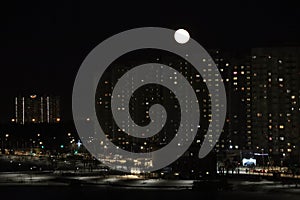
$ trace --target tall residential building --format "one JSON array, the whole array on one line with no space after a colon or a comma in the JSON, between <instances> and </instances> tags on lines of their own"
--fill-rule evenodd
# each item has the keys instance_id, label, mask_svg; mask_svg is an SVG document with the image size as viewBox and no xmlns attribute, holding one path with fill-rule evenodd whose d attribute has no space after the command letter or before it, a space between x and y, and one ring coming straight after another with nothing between
<instances>
[{"instance_id":1,"label":"tall residential building","mask_svg":"<svg viewBox=\"0 0 300 200\"><path fill-rule=\"evenodd\" d=\"M270 160L276 164L282 164L286 160L300 161L300 109L299 105L300 89L300 47L274 47L272 48L256 48L252 49L252 120L253 150L261 153L270 154Z\"/></svg>"},{"instance_id":2,"label":"tall residential building","mask_svg":"<svg viewBox=\"0 0 300 200\"><path fill-rule=\"evenodd\" d=\"M19 124L34 123L56 123L60 122L60 100L58 96L44 95L39 96L37 95L30 95L26 96L21 96L15 97L15 117L12 121Z\"/></svg>"},{"instance_id":3,"label":"tall residential building","mask_svg":"<svg viewBox=\"0 0 300 200\"><path fill-rule=\"evenodd\" d=\"M189 82L195 92L200 109L200 120L199 124L192 124L198 131L197 135L195 139L190 137L189 130L186 130L186 136L185 141L193 141L192 145L184 154L181 158L169 166L175 172L179 171L188 176L197 176L206 167L214 170L215 166L211 167L206 159L204 164L198 157L199 149L205 137L212 137L208 129L209 121L211 117L210 104L210 98L208 92L207 85L212 84L212 80L209 76L203 77L195 70L191 64L184 59L176 55L166 52L150 49L142 52L133 52L120 58L107 69L100 79L96 95L96 111L100 125L107 136L116 146L125 150L133 152L151 152L160 149L169 144L172 140L176 141L179 148L184 140L181 138L175 138L179 128L190 125L192 122L188 120L181 121L181 109L184 113L193 103L188 94L184 95L186 99L187 104L180 105L177 97L171 90L164 86L159 84L147 84L134 91L132 96L130 96L129 109L130 116L124 120L120 127L116 124L112 115L110 102L112 98L120 98L131 94L126 86L120 95L112 97L112 91L119 79L131 69L139 65L147 63L160 63L169 66L177 71L165 78L162 72L163 67L155 70L157 80L169 79L180 88L179 82L183 78ZM165 108L167 115L166 122L162 129L156 134L147 138L141 138L132 136L126 133L128 125L129 117L133 119L135 123L141 126L147 125L151 122L149 114L150 107L155 104L160 104ZM118 110L125 110L125 105L121 104ZM223 77L216 77L214 81L221 81ZM105 147L108 145L104 141L99 143ZM210 66L210 60L203 60ZM129 78L128 85L134 82Z\"/></svg>"},{"instance_id":4,"label":"tall residential building","mask_svg":"<svg viewBox=\"0 0 300 200\"><path fill-rule=\"evenodd\" d=\"M251 135L251 66L250 59L251 55L249 50L232 49L230 50L210 50L209 53L213 58L222 76L226 91L227 99L227 115L222 134L216 147L217 151L222 152L228 152L234 153L235 151L238 158L241 150L250 150L252 146L251 141L252 140Z\"/></svg>"}]
</instances>

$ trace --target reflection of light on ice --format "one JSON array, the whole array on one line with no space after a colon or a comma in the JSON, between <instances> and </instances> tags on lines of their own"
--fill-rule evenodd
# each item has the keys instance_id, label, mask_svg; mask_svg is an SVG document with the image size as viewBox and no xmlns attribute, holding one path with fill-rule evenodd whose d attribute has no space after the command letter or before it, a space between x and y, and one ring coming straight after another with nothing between
<instances>
[{"instance_id":1,"label":"reflection of light on ice","mask_svg":"<svg viewBox=\"0 0 300 200\"><path fill-rule=\"evenodd\" d=\"M103 162L103 164L108 164L106 165L110 166L110 164L114 166L113 169L116 170L125 170L130 169L128 170L133 172L132 173L138 174L144 172L144 170L142 172L141 169L150 169L153 167L153 158L150 157L151 156L151 154L149 154L149 157L144 157L139 157L134 159L130 158L125 158L121 155L117 154L107 154L109 155L98 154L98 159L102 160ZM128 166L134 166L132 169Z\"/></svg>"},{"instance_id":2,"label":"reflection of light on ice","mask_svg":"<svg viewBox=\"0 0 300 200\"><path fill-rule=\"evenodd\" d=\"M130 174L132 175L124 175L123 177L127 179L139 179L140 177L136 175Z\"/></svg>"}]
</instances>

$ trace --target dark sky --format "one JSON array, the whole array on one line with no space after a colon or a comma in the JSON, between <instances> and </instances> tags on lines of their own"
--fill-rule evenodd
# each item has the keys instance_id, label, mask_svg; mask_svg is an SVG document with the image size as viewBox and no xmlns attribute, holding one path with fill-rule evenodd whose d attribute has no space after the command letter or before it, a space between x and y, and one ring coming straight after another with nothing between
<instances>
[{"instance_id":1,"label":"dark sky","mask_svg":"<svg viewBox=\"0 0 300 200\"><path fill-rule=\"evenodd\" d=\"M116 2L105 3L100 0L98 4L80 3L68 1L30 3L26 2L0 6L1 19L0 34L0 67L1 71L0 76L1 91L0 108L0 122L7 122L13 115L13 97L18 94L27 93L53 93L62 96L63 118L71 119L71 100L72 88L76 73L86 55L100 42L116 33L133 28L147 26L157 26L175 29L184 28L190 32L191 36L206 48L221 47L245 47L267 45L278 45L300 43L300 7L290 1L240 1L236 2L222 1L210 1L206 3L200 1L199 5L191 4L187 1L167 2L143 1L139 4L122 3Z\"/></svg>"}]
</instances>

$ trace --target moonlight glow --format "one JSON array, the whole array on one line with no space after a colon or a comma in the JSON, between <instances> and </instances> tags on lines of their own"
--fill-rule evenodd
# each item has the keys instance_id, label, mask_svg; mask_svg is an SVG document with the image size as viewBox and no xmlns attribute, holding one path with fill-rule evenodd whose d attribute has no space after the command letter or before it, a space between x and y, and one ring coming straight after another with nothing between
<instances>
[{"instance_id":1,"label":"moonlight glow","mask_svg":"<svg viewBox=\"0 0 300 200\"><path fill-rule=\"evenodd\" d=\"M176 41L177 42L181 44L187 43L189 41L190 37L189 33L185 30L183 29L179 29L175 32L174 37Z\"/></svg>"}]
</instances>

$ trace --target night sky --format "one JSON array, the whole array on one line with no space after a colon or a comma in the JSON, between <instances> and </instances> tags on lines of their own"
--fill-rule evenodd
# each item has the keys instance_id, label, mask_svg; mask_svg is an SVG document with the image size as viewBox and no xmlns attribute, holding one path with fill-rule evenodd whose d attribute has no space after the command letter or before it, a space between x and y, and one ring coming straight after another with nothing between
<instances>
[{"instance_id":1,"label":"night sky","mask_svg":"<svg viewBox=\"0 0 300 200\"><path fill-rule=\"evenodd\" d=\"M0 40L0 64L1 68L0 79L1 88L0 111L0 122L8 122L13 116L14 106L13 108L14 96L21 94L29 94L33 93L42 94L47 93L60 95L62 99L62 119L71 120L71 97L73 84L77 71L85 57L95 46L105 39L115 34L128 29L146 26L157 26L175 29L184 28L188 30L191 36L206 48L233 48L237 47L242 48L270 45L279 45L300 44L300 7L290 1L284 1L269 1L269 3L260 1L242 1L231 3L227 1L204 3L200 1L199 5L192 5L187 0L180 3L170 2L143 1L139 4L135 4L112 2L108 4L101 1L97 4L80 3L68 1L30 3L26 2L0 6L0 31L1 35Z\"/></svg>"}]
</instances>

